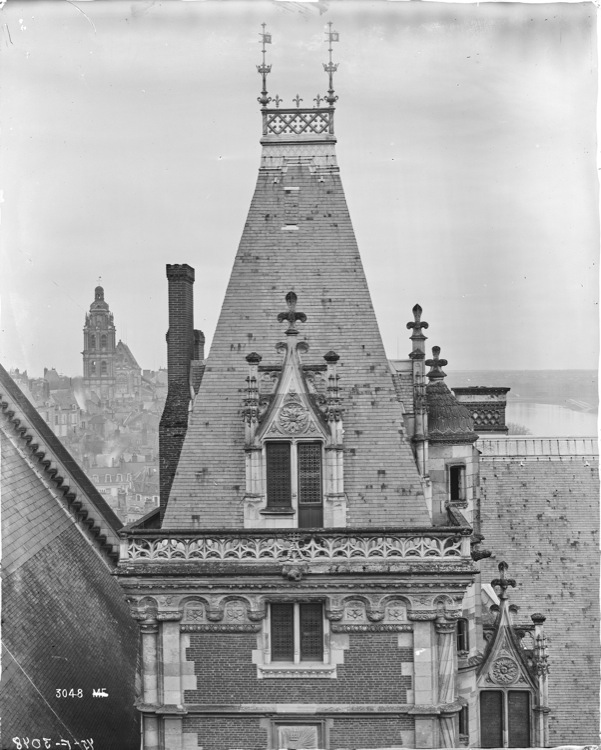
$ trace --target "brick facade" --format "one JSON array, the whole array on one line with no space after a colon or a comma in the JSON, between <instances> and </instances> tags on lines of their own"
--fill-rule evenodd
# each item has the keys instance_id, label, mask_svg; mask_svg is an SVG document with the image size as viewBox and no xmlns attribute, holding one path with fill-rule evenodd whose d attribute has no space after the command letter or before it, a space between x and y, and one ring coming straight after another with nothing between
<instances>
[{"instance_id":1,"label":"brick facade","mask_svg":"<svg viewBox=\"0 0 601 750\"><path fill-rule=\"evenodd\" d=\"M403 662L413 661L413 653L411 648L398 648L398 633L374 633L350 634L349 646L344 655L344 663L337 665L337 679L257 679L257 667L251 662L252 650L258 646L255 634L235 634L191 633L190 648L186 650L186 660L195 662L195 673L198 677L197 690L185 691L185 703L240 703L249 702L258 703L407 703L407 689L412 689L412 678L403 674ZM206 674L211 674L211 680L206 680Z\"/></svg>"},{"instance_id":2,"label":"brick facade","mask_svg":"<svg viewBox=\"0 0 601 750\"><path fill-rule=\"evenodd\" d=\"M211 717L190 717L185 720L184 729L184 739L187 734L195 734L197 738L197 745L205 750L230 750L234 748L242 748L246 750L264 750L270 746L269 720L256 717ZM334 750L358 747L365 748L378 748L403 745L403 734L413 731L414 722L412 717L404 715L393 717L336 717L328 720L329 738L329 746Z\"/></svg>"},{"instance_id":3,"label":"brick facade","mask_svg":"<svg viewBox=\"0 0 601 750\"><path fill-rule=\"evenodd\" d=\"M405 715L395 717L346 717L342 719L335 718L330 734L330 747L334 749L359 747L364 748L381 748L405 745L403 734L413 731L414 727L413 717Z\"/></svg>"},{"instance_id":4,"label":"brick facade","mask_svg":"<svg viewBox=\"0 0 601 750\"><path fill-rule=\"evenodd\" d=\"M185 719L184 728L184 742L187 734L197 735L197 746L207 750L231 750L236 747L245 750L266 750L268 739L268 728L262 725L260 717L190 717Z\"/></svg>"}]
</instances>

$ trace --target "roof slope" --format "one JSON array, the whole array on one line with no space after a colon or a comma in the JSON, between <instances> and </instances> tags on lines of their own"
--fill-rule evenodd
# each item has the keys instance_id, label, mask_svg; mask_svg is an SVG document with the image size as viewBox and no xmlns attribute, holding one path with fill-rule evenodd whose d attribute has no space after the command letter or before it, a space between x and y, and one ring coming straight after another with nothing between
<instances>
[{"instance_id":1,"label":"roof slope","mask_svg":"<svg viewBox=\"0 0 601 750\"><path fill-rule=\"evenodd\" d=\"M71 742L92 736L97 746L127 750L139 747L139 716L134 707L138 661L139 630L111 569L116 561L117 528L122 525L107 505L101 514L102 500L94 488L90 498L84 490L90 484L35 411L0 366L0 431L2 482L2 570L3 639L0 699L2 706L2 727L5 737L65 737ZM62 700L56 694L57 687L74 690L78 698ZM104 687L109 695L105 700L93 699L93 690Z\"/></svg>"},{"instance_id":2,"label":"roof slope","mask_svg":"<svg viewBox=\"0 0 601 750\"><path fill-rule=\"evenodd\" d=\"M38 469L40 473L56 490L58 510L62 504L74 523L80 526L109 567L113 567L118 558L119 541L118 532L123 525L73 457L69 453L37 411L22 393L5 369L0 364L0 405L1 409L0 430L16 448L25 461Z\"/></svg>"},{"instance_id":3,"label":"roof slope","mask_svg":"<svg viewBox=\"0 0 601 750\"><path fill-rule=\"evenodd\" d=\"M549 640L549 706L552 712L549 718L550 745L587 743L597 736L599 721L599 564L598 553L599 507L598 456L542 455L542 444L555 441L528 438L528 443L539 441L538 451L528 445L537 455L508 454L516 440L495 438L494 456L483 454L480 459L481 485L481 528L486 547L494 552L494 558L479 560L484 583L497 576L496 566L499 560L505 560L518 581L510 599L520 607L519 621L527 621L530 612L539 611L546 617L545 630ZM492 442L489 438L478 442L477 447L486 446ZM506 445L505 455L500 455L503 441Z\"/></svg>"},{"instance_id":4,"label":"roof slope","mask_svg":"<svg viewBox=\"0 0 601 750\"><path fill-rule=\"evenodd\" d=\"M199 515L202 527L242 527L242 504L245 482L244 426L241 414L248 371L245 356L254 351L262 356L262 368L283 364L275 346L284 339L285 325L277 322L278 314L286 311L285 295L293 290L298 298L297 309L307 315L298 337L310 346L302 361L304 365L324 365L324 355L333 349L340 357L338 369L344 419L344 488L348 498L348 525L426 525L430 523L411 449L404 435L402 412L376 321L331 142L279 142L275 137L264 143L261 168L200 389L193 410L162 526L173 528L191 526L191 514Z\"/></svg>"}]
</instances>

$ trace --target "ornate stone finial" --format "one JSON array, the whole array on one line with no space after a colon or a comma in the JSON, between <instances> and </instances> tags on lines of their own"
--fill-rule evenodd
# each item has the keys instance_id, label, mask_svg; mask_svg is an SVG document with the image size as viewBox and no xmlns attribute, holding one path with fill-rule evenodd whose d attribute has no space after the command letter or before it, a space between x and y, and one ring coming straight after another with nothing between
<instances>
[{"instance_id":1,"label":"ornate stone finial","mask_svg":"<svg viewBox=\"0 0 601 750\"><path fill-rule=\"evenodd\" d=\"M421 334L421 329L425 329L429 328L429 324L425 321L421 321L422 307L417 303L412 309L414 320L406 323L407 329L413 329L414 334Z\"/></svg>"},{"instance_id":2,"label":"ornate stone finial","mask_svg":"<svg viewBox=\"0 0 601 750\"><path fill-rule=\"evenodd\" d=\"M531 619L535 625L541 625L546 621L546 617L540 613L535 613L531 615Z\"/></svg>"},{"instance_id":3,"label":"ornate stone finial","mask_svg":"<svg viewBox=\"0 0 601 750\"><path fill-rule=\"evenodd\" d=\"M326 32L327 40L329 44L329 61L327 64L323 63L324 70L329 74L329 86L328 93L325 100L331 108L339 98L335 94L333 84L333 73L337 71L338 65L332 62L332 42L339 42L339 33L332 30L332 22L328 22L328 29Z\"/></svg>"},{"instance_id":4,"label":"ornate stone finial","mask_svg":"<svg viewBox=\"0 0 601 750\"><path fill-rule=\"evenodd\" d=\"M499 596L501 600L507 600L508 596L506 592L509 587L515 587L516 583L515 579L506 578L505 574L508 569L508 565L505 561L501 561L498 565L499 572L501 577L491 581L491 586L501 588L501 593Z\"/></svg>"},{"instance_id":5,"label":"ornate stone finial","mask_svg":"<svg viewBox=\"0 0 601 750\"><path fill-rule=\"evenodd\" d=\"M323 357L328 364L335 364L339 361L340 357L337 353L331 350L330 351L326 353Z\"/></svg>"},{"instance_id":6,"label":"ornate stone finial","mask_svg":"<svg viewBox=\"0 0 601 750\"><path fill-rule=\"evenodd\" d=\"M440 347L434 346L432 349L433 358L425 361L426 366L430 367L432 369L427 373L427 377L432 381L441 380L445 378L446 374L441 368L448 365L448 360L439 358L440 351Z\"/></svg>"},{"instance_id":7,"label":"ornate stone finial","mask_svg":"<svg viewBox=\"0 0 601 750\"><path fill-rule=\"evenodd\" d=\"M322 97L318 94L313 100L318 108L320 107L322 101L324 101L324 97Z\"/></svg>"},{"instance_id":8,"label":"ornate stone finial","mask_svg":"<svg viewBox=\"0 0 601 750\"><path fill-rule=\"evenodd\" d=\"M266 84L266 79L271 70L272 65L266 65L266 50L265 45L272 42L271 34L266 32L266 23L261 24L263 31L259 33L262 45L262 64L257 66L257 70L262 76L262 87L261 96L257 99L263 108L272 100L268 95Z\"/></svg>"},{"instance_id":9,"label":"ornate stone finial","mask_svg":"<svg viewBox=\"0 0 601 750\"><path fill-rule=\"evenodd\" d=\"M420 305L416 304L412 309L414 320L407 323L406 327L413 330L411 337L410 337L413 343L412 351L409 355L411 359L422 359L425 357L424 346L424 342L428 339L422 334L422 329L426 329L430 326L427 322L421 321L422 309Z\"/></svg>"},{"instance_id":10,"label":"ornate stone finial","mask_svg":"<svg viewBox=\"0 0 601 750\"><path fill-rule=\"evenodd\" d=\"M279 323L283 322L285 320L289 322L289 328L285 333L288 335L297 335L298 331L295 324L298 321L305 323L307 319L306 313L296 311L297 295L292 291L290 291L285 298L288 308L288 312L279 313L277 319Z\"/></svg>"},{"instance_id":11,"label":"ornate stone finial","mask_svg":"<svg viewBox=\"0 0 601 750\"><path fill-rule=\"evenodd\" d=\"M299 95L297 92L296 98L295 96L292 101L295 102L295 103L298 109L300 106L300 104L303 100Z\"/></svg>"},{"instance_id":12,"label":"ornate stone finial","mask_svg":"<svg viewBox=\"0 0 601 750\"><path fill-rule=\"evenodd\" d=\"M280 103L282 103L283 99L279 97L279 96L277 93L273 100L276 107L277 108L279 108Z\"/></svg>"},{"instance_id":13,"label":"ornate stone finial","mask_svg":"<svg viewBox=\"0 0 601 750\"><path fill-rule=\"evenodd\" d=\"M259 354L255 352L252 352L246 356L246 361L251 365L257 365L261 362L262 358Z\"/></svg>"}]
</instances>

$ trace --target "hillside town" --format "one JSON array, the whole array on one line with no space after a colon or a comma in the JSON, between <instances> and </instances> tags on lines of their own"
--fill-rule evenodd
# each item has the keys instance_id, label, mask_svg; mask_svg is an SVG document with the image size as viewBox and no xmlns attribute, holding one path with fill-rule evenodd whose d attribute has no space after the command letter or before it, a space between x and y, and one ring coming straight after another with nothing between
<instances>
[{"instance_id":1,"label":"hillside town","mask_svg":"<svg viewBox=\"0 0 601 750\"><path fill-rule=\"evenodd\" d=\"M58 373L55 368L44 368L43 377L29 377L27 371L11 370L11 376L48 425L78 463L124 525L136 520L159 505L158 428L167 393L167 370L142 370L127 344L120 340L115 343L115 326L102 287L96 287L94 300L84 325L83 376L69 377Z\"/></svg>"}]
</instances>

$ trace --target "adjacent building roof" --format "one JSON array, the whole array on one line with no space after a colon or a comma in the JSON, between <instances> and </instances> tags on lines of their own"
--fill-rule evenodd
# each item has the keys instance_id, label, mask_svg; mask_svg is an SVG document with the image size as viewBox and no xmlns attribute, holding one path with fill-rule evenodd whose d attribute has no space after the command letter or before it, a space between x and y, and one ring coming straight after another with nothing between
<instances>
[{"instance_id":1,"label":"adjacent building roof","mask_svg":"<svg viewBox=\"0 0 601 750\"><path fill-rule=\"evenodd\" d=\"M476 447L480 449L481 527L485 547L495 552L492 558L480 560L483 583L496 578L498 561L505 560L516 574L517 585L510 598L520 609L518 620L526 620L532 611L541 612L547 619L545 628L549 641L549 708L550 745L554 746L567 740L585 745L599 731L599 665L601 654L599 646L599 480L596 438L490 438L478 440ZM583 713L581 706L591 707Z\"/></svg>"},{"instance_id":2,"label":"adjacent building roof","mask_svg":"<svg viewBox=\"0 0 601 750\"><path fill-rule=\"evenodd\" d=\"M24 461L31 464L56 490L57 502L71 517L73 523L79 526L111 568L118 559L119 540L118 532L122 524L78 464L55 435L32 404L25 397L4 368L0 365L0 404L2 416L1 428L3 435L22 456ZM9 520L6 516L2 519L4 524ZM25 518L15 522L26 522Z\"/></svg>"}]
</instances>

